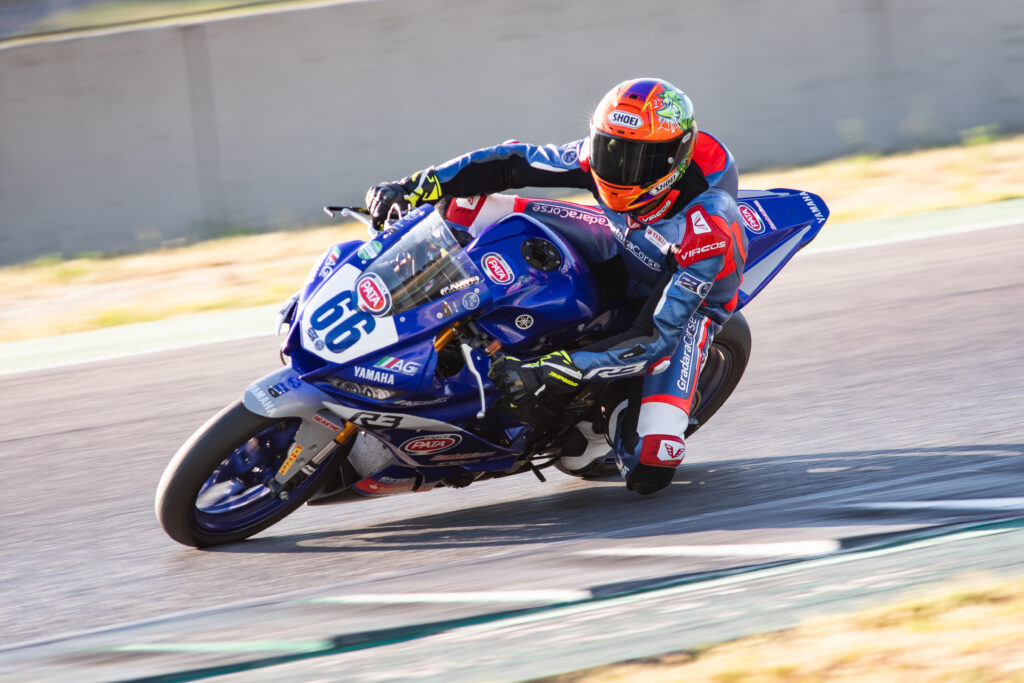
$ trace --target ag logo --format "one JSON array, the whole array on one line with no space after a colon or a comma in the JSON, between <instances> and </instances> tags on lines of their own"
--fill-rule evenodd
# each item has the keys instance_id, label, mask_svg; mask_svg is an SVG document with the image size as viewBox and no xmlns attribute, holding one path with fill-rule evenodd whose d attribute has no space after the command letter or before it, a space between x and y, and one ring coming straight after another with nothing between
<instances>
[{"instance_id":1,"label":"ag logo","mask_svg":"<svg viewBox=\"0 0 1024 683\"><path fill-rule=\"evenodd\" d=\"M751 232L758 234L762 233L764 230L764 226L761 222L756 212L752 208L745 204L738 204L739 212L743 218Z\"/></svg>"},{"instance_id":2,"label":"ag logo","mask_svg":"<svg viewBox=\"0 0 1024 683\"><path fill-rule=\"evenodd\" d=\"M527 314L522 314L516 318L515 323L516 327L522 330L526 330L532 327L534 323L534 320L532 316Z\"/></svg>"}]
</instances>

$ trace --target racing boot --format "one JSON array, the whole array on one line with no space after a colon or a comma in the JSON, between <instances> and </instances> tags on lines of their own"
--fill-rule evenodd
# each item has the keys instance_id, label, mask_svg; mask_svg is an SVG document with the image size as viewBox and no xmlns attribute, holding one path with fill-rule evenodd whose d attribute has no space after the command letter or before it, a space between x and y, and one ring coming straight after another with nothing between
<instances>
[{"instance_id":1,"label":"racing boot","mask_svg":"<svg viewBox=\"0 0 1024 683\"><path fill-rule=\"evenodd\" d=\"M609 439L614 445L616 463L628 489L643 495L653 493L669 485L678 466L685 456L685 444L681 434L659 434L653 433L639 434L636 428L640 408L623 402L613 412L609 422Z\"/></svg>"},{"instance_id":2,"label":"racing boot","mask_svg":"<svg viewBox=\"0 0 1024 683\"><path fill-rule=\"evenodd\" d=\"M605 437L594 432L593 425L588 422L580 422L570 431L562 445L561 455L555 463L556 468L566 474L578 477L598 476L606 473L604 467L609 450L605 442Z\"/></svg>"}]
</instances>

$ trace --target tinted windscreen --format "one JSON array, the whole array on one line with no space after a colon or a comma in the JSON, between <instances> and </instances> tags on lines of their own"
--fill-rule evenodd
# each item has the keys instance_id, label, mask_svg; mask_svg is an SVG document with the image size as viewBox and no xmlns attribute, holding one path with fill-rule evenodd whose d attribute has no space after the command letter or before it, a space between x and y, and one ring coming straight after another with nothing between
<instances>
[{"instance_id":1,"label":"tinted windscreen","mask_svg":"<svg viewBox=\"0 0 1024 683\"><path fill-rule=\"evenodd\" d=\"M668 174L680 159L680 152L684 147L682 137L666 142L646 142L623 139L595 131L591 138L591 167L599 177L609 183L620 185L648 185Z\"/></svg>"},{"instance_id":2,"label":"tinted windscreen","mask_svg":"<svg viewBox=\"0 0 1024 683\"><path fill-rule=\"evenodd\" d=\"M449 228L436 211L431 211L428 215L387 248L365 269L364 273L378 275L389 291L393 304L387 313L396 315L440 298L450 291L449 287L458 286L473 278L480 280L479 273Z\"/></svg>"}]
</instances>

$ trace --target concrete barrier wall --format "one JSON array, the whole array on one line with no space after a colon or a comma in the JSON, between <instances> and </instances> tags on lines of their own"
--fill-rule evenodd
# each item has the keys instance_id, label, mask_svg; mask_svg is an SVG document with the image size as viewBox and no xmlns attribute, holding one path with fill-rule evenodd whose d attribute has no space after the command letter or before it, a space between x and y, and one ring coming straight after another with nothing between
<instances>
[{"instance_id":1,"label":"concrete barrier wall","mask_svg":"<svg viewBox=\"0 0 1024 683\"><path fill-rule=\"evenodd\" d=\"M315 6L243 17L0 48L0 262L11 263L50 253L141 249L179 240L213 236L229 228L278 228L320 221L319 206L332 202L360 203L367 186L505 139L560 143L584 136L590 110L607 88L628 77L656 74L689 92L702 127L716 133L732 148L742 169L801 163L859 151L888 150L957 140L964 128L994 123L1004 130L1024 130L1024 4L1018 0L804 0L684 2L677 0L377 0Z\"/></svg>"}]
</instances>

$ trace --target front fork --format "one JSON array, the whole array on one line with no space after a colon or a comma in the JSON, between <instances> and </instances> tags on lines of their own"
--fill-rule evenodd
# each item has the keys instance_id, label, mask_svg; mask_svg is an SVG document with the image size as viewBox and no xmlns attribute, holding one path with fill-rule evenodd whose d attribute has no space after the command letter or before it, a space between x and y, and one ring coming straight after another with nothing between
<instances>
[{"instance_id":1,"label":"front fork","mask_svg":"<svg viewBox=\"0 0 1024 683\"><path fill-rule=\"evenodd\" d=\"M248 387L243 398L243 404L251 412L271 418L283 418L296 417L301 419L301 423L288 449L286 458L273 477L266 485L281 499L287 499L289 484L299 475L308 476L336 449L356 436L358 428L351 423L343 421L324 407L324 401L328 399L326 394L306 382L291 367L284 367L257 380Z\"/></svg>"}]
</instances>

